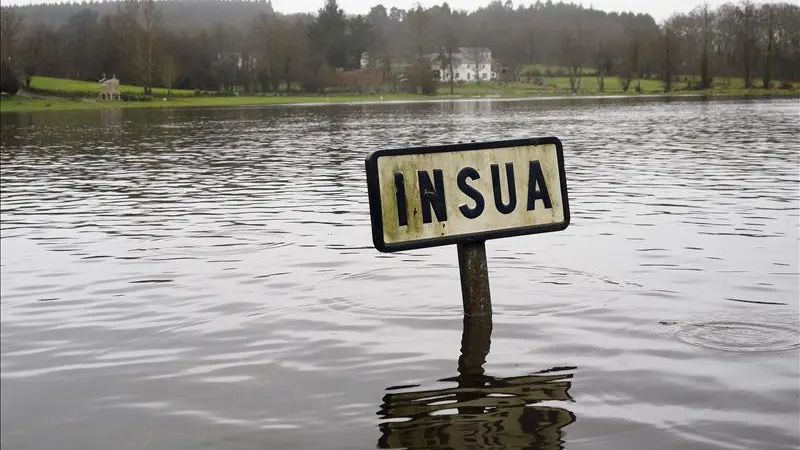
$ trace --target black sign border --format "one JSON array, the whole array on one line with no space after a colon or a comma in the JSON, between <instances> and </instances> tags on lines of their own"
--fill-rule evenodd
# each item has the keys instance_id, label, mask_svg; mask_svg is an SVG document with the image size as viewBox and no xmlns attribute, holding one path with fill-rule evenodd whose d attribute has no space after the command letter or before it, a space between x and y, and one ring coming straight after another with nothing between
<instances>
[{"instance_id":1,"label":"black sign border","mask_svg":"<svg viewBox=\"0 0 800 450\"><path fill-rule=\"evenodd\" d=\"M567 183L564 164L562 141L555 137L541 137L488 142L451 144L431 146L377 150L368 155L365 162L372 229L373 244L377 250L385 253L470 242L540 233L560 231L566 229L570 222L570 212L567 191ZM564 221L555 223L486 231L461 235L426 239L397 243L385 243L383 237L383 227L378 174L378 158L387 156L495 149L525 146L547 145L552 144L556 146L561 188L561 195L564 211Z\"/></svg>"}]
</instances>

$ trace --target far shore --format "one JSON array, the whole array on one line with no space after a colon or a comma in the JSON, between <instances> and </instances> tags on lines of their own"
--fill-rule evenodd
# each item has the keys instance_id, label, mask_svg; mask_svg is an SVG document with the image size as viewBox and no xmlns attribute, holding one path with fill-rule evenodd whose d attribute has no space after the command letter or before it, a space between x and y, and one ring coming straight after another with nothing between
<instances>
[{"instance_id":1,"label":"far shore","mask_svg":"<svg viewBox=\"0 0 800 450\"><path fill-rule=\"evenodd\" d=\"M548 100L604 98L623 98L708 97L712 98L737 97L800 98L800 91L796 90L727 88L723 89L641 93L631 92L581 92L576 94L561 91L522 95L514 93L506 95L502 94L451 95L441 94L435 96L393 93L377 94L286 95L280 96L252 95L230 96L195 96L155 97L149 101L99 101L94 98L80 98L21 96L9 97L5 96L0 99L0 113L130 108L176 108L193 107L200 108L249 107L280 105L291 106L328 104L333 105L464 101L487 100L507 101L516 100Z\"/></svg>"}]
</instances>

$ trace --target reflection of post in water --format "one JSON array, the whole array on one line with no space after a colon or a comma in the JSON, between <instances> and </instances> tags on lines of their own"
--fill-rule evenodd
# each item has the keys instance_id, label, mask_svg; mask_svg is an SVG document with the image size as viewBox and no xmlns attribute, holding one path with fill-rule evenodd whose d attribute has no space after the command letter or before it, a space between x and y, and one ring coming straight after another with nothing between
<instances>
[{"instance_id":1,"label":"reflection of post in water","mask_svg":"<svg viewBox=\"0 0 800 450\"><path fill-rule=\"evenodd\" d=\"M403 448L450 449L491 447L496 448L563 449L562 428L576 420L574 414L563 408L535 405L544 401L572 401L568 391L571 385L573 367L555 368L526 376L498 378L485 375L483 365L489 352L492 326L491 314L480 315L465 316L461 355L459 359L458 376L439 381L456 383L454 387L435 390L409 390L418 386L408 386L386 389L392 391L384 396L379 414L382 420L380 426L381 436L377 445L381 448Z\"/></svg>"}]
</instances>

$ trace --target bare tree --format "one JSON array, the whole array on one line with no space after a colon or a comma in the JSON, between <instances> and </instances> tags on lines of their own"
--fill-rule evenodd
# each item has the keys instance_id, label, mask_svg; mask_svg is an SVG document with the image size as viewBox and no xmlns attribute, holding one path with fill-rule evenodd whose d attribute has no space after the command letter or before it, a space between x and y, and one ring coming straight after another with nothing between
<instances>
[{"instance_id":1,"label":"bare tree","mask_svg":"<svg viewBox=\"0 0 800 450\"><path fill-rule=\"evenodd\" d=\"M675 72L675 68L678 56L677 41L674 31L669 22L664 25L664 30L662 34L662 47L663 55L662 76L664 92L670 92L672 89L672 83Z\"/></svg>"},{"instance_id":2,"label":"bare tree","mask_svg":"<svg viewBox=\"0 0 800 450\"><path fill-rule=\"evenodd\" d=\"M745 88L752 88L752 74L754 67L755 46L756 42L755 29L756 22L755 17L756 12L755 7L752 2L748 0L744 0L739 8L737 8L739 26L737 34L741 53L741 59L743 66L743 71Z\"/></svg>"},{"instance_id":3,"label":"bare tree","mask_svg":"<svg viewBox=\"0 0 800 450\"><path fill-rule=\"evenodd\" d=\"M123 49L144 87L144 93L149 96L152 92L153 66L154 66L156 38L161 16L160 12L154 0L125 0L119 10L121 40L123 45Z\"/></svg>"},{"instance_id":4,"label":"bare tree","mask_svg":"<svg viewBox=\"0 0 800 450\"><path fill-rule=\"evenodd\" d=\"M173 54L169 54L163 59L161 66L161 81L167 88L167 97L171 97L171 91L173 84L178 78L180 75L180 68L178 64L177 59Z\"/></svg>"},{"instance_id":5,"label":"bare tree","mask_svg":"<svg viewBox=\"0 0 800 450\"><path fill-rule=\"evenodd\" d=\"M766 23L764 28L766 35L766 44L764 66L762 77L762 85L764 89L770 88L772 84L772 79L775 51L775 44L776 36L774 10L773 5L764 5L762 8L762 16Z\"/></svg>"},{"instance_id":6,"label":"bare tree","mask_svg":"<svg viewBox=\"0 0 800 450\"><path fill-rule=\"evenodd\" d=\"M16 11L13 7L5 6L0 9L0 56L2 60L10 63L14 67L16 54L16 48L20 40L23 29L23 16Z\"/></svg>"},{"instance_id":7,"label":"bare tree","mask_svg":"<svg viewBox=\"0 0 800 450\"><path fill-rule=\"evenodd\" d=\"M475 73L475 77L477 84L480 84L480 71L482 66L486 63L488 63L487 59L487 55L484 47L471 47L468 53L469 61L472 65Z\"/></svg>"},{"instance_id":8,"label":"bare tree","mask_svg":"<svg viewBox=\"0 0 800 450\"><path fill-rule=\"evenodd\" d=\"M574 29L570 30L562 30L561 45L562 65L567 66L570 84L570 88L573 93L577 93L580 89L582 74L582 69L586 56L585 45L583 41L583 32L579 29Z\"/></svg>"},{"instance_id":9,"label":"bare tree","mask_svg":"<svg viewBox=\"0 0 800 450\"><path fill-rule=\"evenodd\" d=\"M450 94L453 95L454 93L454 85L455 81L454 72L454 52L457 47L457 39L454 33L450 29L445 37L445 52L447 59L449 72L449 76Z\"/></svg>"},{"instance_id":10,"label":"bare tree","mask_svg":"<svg viewBox=\"0 0 800 450\"><path fill-rule=\"evenodd\" d=\"M263 91L273 91L277 90L280 84L279 70L278 69L281 63L281 59L278 53L281 42L279 26L270 14L263 13L254 19L251 29L250 35L251 47L258 56L256 62L256 71Z\"/></svg>"},{"instance_id":11,"label":"bare tree","mask_svg":"<svg viewBox=\"0 0 800 450\"><path fill-rule=\"evenodd\" d=\"M368 64L374 67L380 67L382 74L382 78L383 82L391 82L394 90L397 90L396 80L392 73L392 60L395 54L394 48L399 44L391 39L393 29L395 24L392 19L388 16L386 9L383 5L373 6L366 18L372 24L373 36L372 42L367 54L368 58Z\"/></svg>"},{"instance_id":12,"label":"bare tree","mask_svg":"<svg viewBox=\"0 0 800 450\"><path fill-rule=\"evenodd\" d=\"M707 89L711 88L712 80L709 69L709 54L711 50L712 31L712 15L709 9L709 4L706 2L701 6L699 11L702 43L700 63L701 89Z\"/></svg>"},{"instance_id":13,"label":"bare tree","mask_svg":"<svg viewBox=\"0 0 800 450\"><path fill-rule=\"evenodd\" d=\"M599 91L602 92L605 90L605 77L611 76L614 64L614 55L610 43L601 38L593 45L593 59L596 71L595 70L595 75L597 82Z\"/></svg>"}]
</instances>

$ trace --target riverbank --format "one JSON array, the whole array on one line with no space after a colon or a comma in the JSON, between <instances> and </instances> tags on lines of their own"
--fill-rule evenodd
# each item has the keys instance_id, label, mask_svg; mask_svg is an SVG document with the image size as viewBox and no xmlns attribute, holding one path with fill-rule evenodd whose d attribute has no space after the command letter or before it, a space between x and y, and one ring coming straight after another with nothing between
<instances>
[{"instance_id":1,"label":"riverbank","mask_svg":"<svg viewBox=\"0 0 800 450\"><path fill-rule=\"evenodd\" d=\"M650 89L638 93L632 92L589 90L574 94L568 90L558 89L549 89L525 90L496 83L457 89L454 95L450 95L446 87L441 89L439 95L432 96L411 94L360 94L296 95L183 96L164 97L156 96L147 101L127 101L107 102L86 96L70 96L22 95L0 98L0 113L18 112L79 110L117 108L235 107L252 106L319 104L350 104L408 102L421 102L478 99L533 99L597 97L601 96L630 97L665 96L669 97L692 96L705 96L709 97L730 96L792 98L800 97L800 90L797 85L792 89L747 89L736 87L725 87L706 90L683 90L664 93L654 89Z\"/></svg>"}]
</instances>

